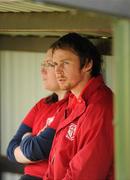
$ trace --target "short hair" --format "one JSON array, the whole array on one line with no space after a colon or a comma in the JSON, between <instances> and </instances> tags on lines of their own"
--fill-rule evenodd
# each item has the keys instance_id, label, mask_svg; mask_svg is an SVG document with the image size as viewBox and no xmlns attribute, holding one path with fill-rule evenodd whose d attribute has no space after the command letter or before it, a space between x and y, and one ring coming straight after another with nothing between
<instances>
[{"instance_id":1,"label":"short hair","mask_svg":"<svg viewBox=\"0 0 130 180\"><path fill-rule=\"evenodd\" d=\"M101 70L102 63L102 59L100 54L98 50L94 44L88 39L86 37L79 35L81 34L75 33L68 33L60 38L55 42L51 46L53 54L55 50L58 49L64 49L69 50L76 54L79 57L80 61L80 66L81 70L83 68L85 64L89 63L92 59L93 63L93 65L91 73L92 76L96 76L100 74Z\"/></svg>"}]
</instances>

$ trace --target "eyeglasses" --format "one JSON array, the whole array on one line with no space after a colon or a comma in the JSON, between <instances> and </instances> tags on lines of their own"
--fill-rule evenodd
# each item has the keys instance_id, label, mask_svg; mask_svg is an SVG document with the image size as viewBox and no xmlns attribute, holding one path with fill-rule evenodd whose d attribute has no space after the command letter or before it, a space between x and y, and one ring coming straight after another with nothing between
<instances>
[{"instance_id":1,"label":"eyeglasses","mask_svg":"<svg viewBox=\"0 0 130 180\"><path fill-rule=\"evenodd\" d=\"M46 68L44 69L49 68L54 68L55 66L53 62L45 62L41 64L41 68Z\"/></svg>"}]
</instances>

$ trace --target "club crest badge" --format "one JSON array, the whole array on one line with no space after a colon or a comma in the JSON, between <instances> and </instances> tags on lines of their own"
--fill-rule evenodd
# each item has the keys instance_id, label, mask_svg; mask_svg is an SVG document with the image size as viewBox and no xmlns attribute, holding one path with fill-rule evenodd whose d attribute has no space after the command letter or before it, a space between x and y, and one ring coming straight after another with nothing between
<instances>
[{"instance_id":1,"label":"club crest badge","mask_svg":"<svg viewBox=\"0 0 130 180\"><path fill-rule=\"evenodd\" d=\"M71 123L67 132L66 136L69 140L73 141L74 139L77 126L76 124L72 123Z\"/></svg>"},{"instance_id":2,"label":"club crest badge","mask_svg":"<svg viewBox=\"0 0 130 180\"><path fill-rule=\"evenodd\" d=\"M54 119L54 115L53 117L49 117L47 120L46 125L49 126L53 121Z\"/></svg>"}]
</instances>

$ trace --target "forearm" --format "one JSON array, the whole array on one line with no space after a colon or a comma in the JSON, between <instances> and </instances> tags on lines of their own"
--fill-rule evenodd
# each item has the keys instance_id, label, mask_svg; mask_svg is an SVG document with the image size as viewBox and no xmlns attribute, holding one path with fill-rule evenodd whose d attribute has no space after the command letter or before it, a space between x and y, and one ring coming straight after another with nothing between
<instances>
[{"instance_id":1,"label":"forearm","mask_svg":"<svg viewBox=\"0 0 130 180\"><path fill-rule=\"evenodd\" d=\"M26 125L25 124L21 124L21 125L17 131L15 135L11 140L9 143L9 144L7 148L7 155L8 159L12 161L16 161L14 154L14 150L18 147L21 141L23 135L27 132L31 132L32 129Z\"/></svg>"},{"instance_id":2,"label":"forearm","mask_svg":"<svg viewBox=\"0 0 130 180\"><path fill-rule=\"evenodd\" d=\"M24 155L29 159L31 160L29 161L37 161L41 160L48 159L49 154L51 147L53 139L55 134L55 130L51 128L47 128L37 136L36 136L27 135L27 137L24 137L20 144L20 148Z\"/></svg>"}]
</instances>

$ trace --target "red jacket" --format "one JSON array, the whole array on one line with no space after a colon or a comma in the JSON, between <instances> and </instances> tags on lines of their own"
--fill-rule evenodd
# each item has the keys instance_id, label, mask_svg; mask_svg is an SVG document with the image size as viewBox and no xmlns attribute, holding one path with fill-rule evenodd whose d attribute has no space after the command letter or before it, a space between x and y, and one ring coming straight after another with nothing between
<instances>
[{"instance_id":1,"label":"red jacket","mask_svg":"<svg viewBox=\"0 0 130 180\"><path fill-rule=\"evenodd\" d=\"M103 180L112 178L113 174L113 128L112 124L113 116L113 102L112 93L110 89L105 85L101 76L91 79L87 84L77 101L70 97L70 106L68 111L69 116L67 118L67 109L65 113L67 119L62 118L62 122L59 126L54 140L50 156L49 167L47 172L43 179L46 180Z\"/></svg>"}]
</instances>

